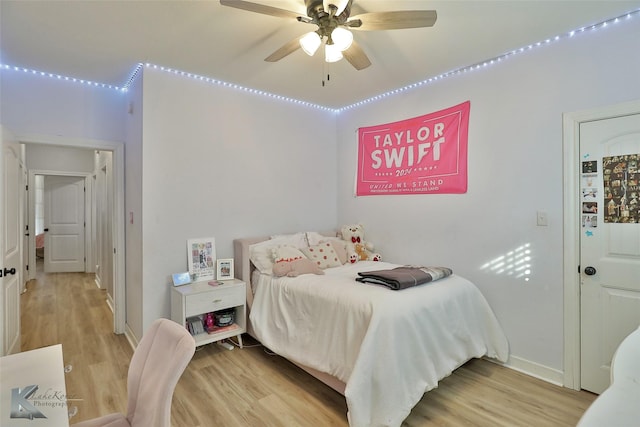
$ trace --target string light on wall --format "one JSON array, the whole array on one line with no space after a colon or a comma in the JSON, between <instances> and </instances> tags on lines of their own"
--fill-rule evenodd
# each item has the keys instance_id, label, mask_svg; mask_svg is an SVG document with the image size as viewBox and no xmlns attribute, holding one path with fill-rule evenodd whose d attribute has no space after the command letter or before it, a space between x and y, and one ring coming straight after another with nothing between
<instances>
[{"instance_id":1,"label":"string light on wall","mask_svg":"<svg viewBox=\"0 0 640 427\"><path fill-rule=\"evenodd\" d=\"M522 47L513 50L493 58L471 65L455 69L433 77L396 89L383 93L347 106L337 109L338 113L349 109L353 109L387 97L396 94L446 78L455 76L488 67L522 53L527 52L535 48L549 45L560 40L574 37L582 33L597 31L618 23L640 17L640 8L623 15L603 21L593 25L575 30Z\"/></svg>"},{"instance_id":2,"label":"string light on wall","mask_svg":"<svg viewBox=\"0 0 640 427\"><path fill-rule=\"evenodd\" d=\"M212 78L190 73L183 71L148 63L143 65L147 68L165 72L180 76L197 80L212 84L263 96L308 107L331 112L336 112L335 109L292 98L279 95L256 89L248 88L240 85L219 80Z\"/></svg>"},{"instance_id":3,"label":"string light on wall","mask_svg":"<svg viewBox=\"0 0 640 427\"><path fill-rule=\"evenodd\" d=\"M115 90L122 92L126 91L126 88L113 85L86 80L42 71L0 63L0 70L7 70L21 72L35 75L43 77L47 77L56 79L85 85L95 87L105 88Z\"/></svg>"},{"instance_id":4,"label":"string light on wall","mask_svg":"<svg viewBox=\"0 0 640 427\"><path fill-rule=\"evenodd\" d=\"M449 71L369 98L337 109L323 106L255 89L244 87L240 85L152 64L137 64L131 76L123 86L118 86L50 73L27 68L0 63L0 71L4 70L25 73L43 77L47 77L98 88L106 88L123 93L127 91L142 68L146 67L225 87L300 105L338 114L343 111L356 108L394 95L399 94L451 77L483 69L501 62L517 55L566 39L573 38L581 34L601 30L640 16L640 8L623 15L581 28L518 48L484 61Z\"/></svg>"}]
</instances>

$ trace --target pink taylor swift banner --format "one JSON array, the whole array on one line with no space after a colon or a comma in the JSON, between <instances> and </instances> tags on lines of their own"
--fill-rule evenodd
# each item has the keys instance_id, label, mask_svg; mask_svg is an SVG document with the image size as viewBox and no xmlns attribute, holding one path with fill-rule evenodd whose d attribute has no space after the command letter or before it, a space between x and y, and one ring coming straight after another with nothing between
<instances>
[{"instance_id":1,"label":"pink taylor swift banner","mask_svg":"<svg viewBox=\"0 0 640 427\"><path fill-rule=\"evenodd\" d=\"M357 196L372 195L423 194L440 193L467 193L467 144L470 100L461 104L433 113L393 123L360 128L358 135L358 165L356 191Z\"/></svg>"}]
</instances>

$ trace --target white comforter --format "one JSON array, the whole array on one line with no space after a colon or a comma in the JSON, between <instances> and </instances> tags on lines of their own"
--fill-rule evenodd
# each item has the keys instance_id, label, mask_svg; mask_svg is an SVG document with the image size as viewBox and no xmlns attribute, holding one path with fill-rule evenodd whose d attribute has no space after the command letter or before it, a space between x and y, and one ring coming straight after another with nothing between
<instances>
[{"instance_id":1,"label":"white comforter","mask_svg":"<svg viewBox=\"0 0 640 427\"><path fill-rule=\"evenodd\" d=\"M325 275L305 275L294 278L277 278L261 275L256 290L250 318L258 338L266 347L292 361L333 375L346 383L345 394L350 427L399 426L425 392L436 387L439 381L471 358L486 356L506 361L508 354L507 340L490 307L478 289L469 281L456 275L431 283L399 291L394 291L381 286L355 282L356 272L392 268L398 265L382 262L359 262L325 270Z\"/></svg>"}]
</instances>

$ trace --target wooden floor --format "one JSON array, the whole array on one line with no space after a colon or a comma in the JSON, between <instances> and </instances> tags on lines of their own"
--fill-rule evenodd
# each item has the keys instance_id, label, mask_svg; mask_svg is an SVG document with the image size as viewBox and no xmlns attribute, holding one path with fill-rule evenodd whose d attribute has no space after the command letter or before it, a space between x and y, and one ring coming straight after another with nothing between
<instances>
[{"instance_id":1,"label":"wooden floor","mask_svg":"<svg viewBox=\"0 0 640 427\"><path fill-rule=\"evenodd\" d=\"M172 405L172 424L177 427L246 426L302 427L313 426L348 426L346 415L347 407L343 397L280 357L272 355L248 337L244 340L251 345L229 351L216 344L207 345L198 350L176 387ZM22 351L58 343L62 343L65 363L73 366L66 376L68 397L75 399L70 405L77 407L77 414L71 420L71 424L111 412L126 412L126 378L129 361L133 352L124 336L112 334L112 315L105 301L106 293L96 288L92 274L70 273L43 274L39 272L36 280L27 283L27 292L21 296L22 324ZM578 392L549 384L484 360L472 360L442 381L438 388L426 393L402 426L574 426L595 396L587 392Z\"/></svg>"}]
</instances>

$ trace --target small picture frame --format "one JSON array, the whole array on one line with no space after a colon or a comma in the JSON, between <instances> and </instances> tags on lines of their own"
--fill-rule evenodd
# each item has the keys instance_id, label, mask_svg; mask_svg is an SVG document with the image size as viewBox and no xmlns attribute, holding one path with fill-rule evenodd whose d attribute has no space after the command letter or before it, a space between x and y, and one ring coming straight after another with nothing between
<instances>
[{"instance_id":1,"label":"small picture frame","mask_svg":"<svg viewBox=\"0 0 640 427\"><path fill-rule=\"evenodd\" d=\"M192 281L201 281L214 279L216 262L215 238L209 238L188 239L187 243L188 266Z\"/></svg>"},{"instance_id":2,"label":"small picture frame","mask_svg":"<svg viewBox=\"0 0 640 427\"><path fill-rule=\"evenodd\" d=\"M217 280L221 281L228 280L234 280L234 259L219 259L215 262L217 263L217 267L216 271L217 275Z\"/></svg>"}]
</instances>

